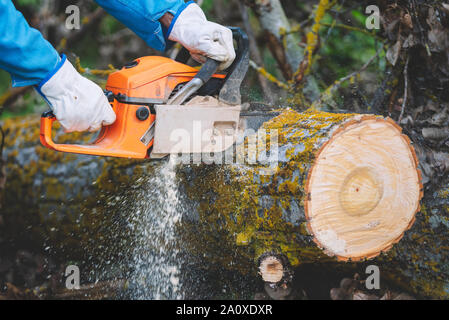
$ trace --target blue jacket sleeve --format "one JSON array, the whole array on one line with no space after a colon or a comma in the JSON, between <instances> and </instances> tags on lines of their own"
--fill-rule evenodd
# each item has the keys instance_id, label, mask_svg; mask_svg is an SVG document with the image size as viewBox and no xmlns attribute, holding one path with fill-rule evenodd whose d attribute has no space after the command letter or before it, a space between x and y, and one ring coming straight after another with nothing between
<instances>
[{"instance_id":1,"label":"blue jacket sleeve","mask_svg":"<svg viewBox=\"0 0 449 320\"><path fill-rule=\"evenodd\" d=\"M21 13L16 10L11 0L0 0L0 68L6 70L11 74L13 87L15 87L38 84L42 80L50 73L54 70L60 61L59 55L49 42L45 40L39 31L30 27Z\"/></svg>"},{"instance_id":2,"label":"blue jacket sleeve","mask_svg":"<svg viewBox=\"0 0 449 320\"><path fill-rule=\"evenodd\" d=\"M167 30L165 30L158 20L167 12L171 13L176 17L186 6L184 0L94 0L108 12L128 27L140 37L151 47L160 51L164 51L167 47L167 41L165 37Z\"/></svg>"}]
</instances>

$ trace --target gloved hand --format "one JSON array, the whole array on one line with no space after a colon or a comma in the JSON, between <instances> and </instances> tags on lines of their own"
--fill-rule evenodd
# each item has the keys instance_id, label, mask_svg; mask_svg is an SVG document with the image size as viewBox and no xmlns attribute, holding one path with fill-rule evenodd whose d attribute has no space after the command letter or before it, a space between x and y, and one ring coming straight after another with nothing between
<instances>
[{"instance_id":1,"label":"gloved hand","mask_svg":"<svg viewBox=\"0 0 449 320\"><path fill-rule=\"evenodd\" d=\"M92 81L82 76L78 73L70 62L63 57L62 65L51 78L39 86L38 90L46 100L50 106L57 119L66 132L81 131L89 130L93 132L99 130L102 125L109 125L115 122L116 116L109 103L102 89Z\"/></svg>"},{"instance_id":2,"label":"gloved hand","mask_svg":"<svg viewBox=\"0 0 449 320\"><path fill-rule=\"evenodd\" d=\"M205 56L218 61L223 61L219 68L221 71L229 67L235 59L235 53L232 32L230 29L215 23L209 22L201 8L196 4L192 3L185 8L178 17L173 26L168 38L170 40L178 42L190 51L192 58L201 63L206 61Z\"/></svg>"}]
</instances>

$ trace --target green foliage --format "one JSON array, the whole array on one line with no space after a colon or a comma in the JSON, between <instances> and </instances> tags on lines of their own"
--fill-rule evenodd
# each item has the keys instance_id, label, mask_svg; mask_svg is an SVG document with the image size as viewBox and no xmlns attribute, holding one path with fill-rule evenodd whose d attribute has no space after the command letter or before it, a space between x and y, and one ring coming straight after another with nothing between
<instances>
[{"instance_id":1,"label":"green foliage","mask_svg":"<svg viewBox=\"0 0 449 320\"><path fill-rule=\"evenodd\" d=\"M323 27L320 32L322 44L319 54L321 58L319 62L319 70L326 70L328 81L324 81L328 84L337 79L345 76L357 70L373 56L375 55L381 44L374 37L364 33L335 26L331 27ZM352 10L352 23L347 25L365 30L365 21L366 17L361 11ZM371 65L369 70L383 73L385 66L385 61L382 56L378 60ZM333 18L327 13L324 19L324 23L329 24L333 24Z\"/></svg>"},{"instance_id":2,"label":"green foliage","mask_svg":"<svg viewBox=\"0 0 449 320\"><path fill-rule=\"evenodd\" d=\"M10 86L11 80L9 73L1 69L0 70L0 95L4 93Z\"/></svg>"},{"instance_id":3,"label":"green foliage","mask_svg":"<svg viewBox=\"0 0 449 320\"><path fill-rule=\"evenodd\" d=\"M367 17L360 11L356 10L352 10L351 13L353 17L360 27L362 27L366 24L365 23Z\"/></svg>"},{"instance_id":4,"label":"green foliage","mask_svg":"<svg viewBox=\"0 0 449 320\"><path fill-rule=\"evenodd\" d=\"M126 27L116 19L110 15L106 15L102 20L101 22L100 29L100 33L104 35L109 35L114 33Z\"/></svg>"},{"instance_id":5,"label":"green foliage","mask_svg":"<svg viewBox=\"0 0 449 320\"><path fill-rule=\"evenodd\" d=\"M28 6L37 7L41 4L41 0L16 0L17 4L21 6Z\"/></svg>"},{"instance_id":6,"label":"green foliage","mask_svg":"<svg viewBox=\"0 0 449 320\"><path fill-rule=\"evenodd\" d=\"M204 0L202 5L201 6L201 7L206 14L210 14L213 9L213 0Z\"/></svg>"}]
</instances>

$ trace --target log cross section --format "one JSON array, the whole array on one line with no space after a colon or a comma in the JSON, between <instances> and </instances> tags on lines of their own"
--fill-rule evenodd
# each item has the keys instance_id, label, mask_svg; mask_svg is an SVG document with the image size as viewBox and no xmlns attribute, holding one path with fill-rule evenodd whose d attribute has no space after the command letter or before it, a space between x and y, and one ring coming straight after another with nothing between
<instances>
[{"instance_id":1,"label":"log cross section","mask_svg":"<svg viewBox=\"0 0 449 320\"><path fill-rule=\"evenodd\" d=\"M416 155L408 137L402 134L400 127L391 119L366 115L356 116L340 124L329 136L317 151L314 162L308 174L305 190L307 197L304 203L308 230L314 237L315 243L329 255L334 256L341 260L350 260L354 261L372 258L389 249L402 238L404 232L410 228L415 220L415 214L420 208L419 204L422 194L421 176Z\"/></svg>"}]
</instances>

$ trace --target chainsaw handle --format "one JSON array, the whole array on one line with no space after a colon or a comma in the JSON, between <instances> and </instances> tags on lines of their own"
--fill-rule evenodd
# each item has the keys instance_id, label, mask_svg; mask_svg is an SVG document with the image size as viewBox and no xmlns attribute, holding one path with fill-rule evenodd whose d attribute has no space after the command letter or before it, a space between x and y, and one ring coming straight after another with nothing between
<instances>
[{"instance_id":1,"label":"chainsaw handle","mask_svg":"<svg viewBox=\"0 0 449 320\"><path fill-rule=\"evenodd\" d=\"M209 81L214 74L216 73L219 66L221 62L215 60L210 58L205 58L207 59L206 61L198 72L194 78L200 79L203 83L203 84Z\"/></svg>"},{"instance_id":2,"label":"chainsaw handle","mask_svg":"<svg viewBox=\"0 0 449 320\"><path fill-rule=\"evenodd\" d=\"M136 105L119 104L115 99L113 108L116 113L118 109L117 120L111 125L107 126L103 126L94 142L85 145L81 144L59 144L54 142L52 138L52 127L54 122L58 121L52 111L44 112L41 117L40 130L40 142L46 147L53 150L70 153L105 156L140 159L144 159L148 157L148 146L141 142L142 135L147 131L151 124L155 122L155 115L151 114L145 120L139 119L137 114L140 107ZM128 133L125 129L126 127L133 128ZM125 116L130 114L135 114L135 116Z\"/></svg>"},{"instance_id":3,"label":"chainsaw handle","mask_svg":"<svg viewBox=\"0 0 449 320\"><path fill-rule=\"evenodd\" d=\"M41 116L40 138L41 143L46 147L57 151L73 153L101 155L101 149L90 146L77 145L73 144L59 144L54 142L52 138L52 130L53 122L57 121L57 120L52 110L44 112Z\"/></svg>"},{"instance_id":4,"label":"chainsaw handle","mask_svg":"<svg viewBox=\"0 0 449 320\"><path fill-rule=\"evenodd\" d=\"M48 148L59 151L64 151L65 147L63 146L71 146L69 145L64 145L55 143L52 139L52 130L53 122L57 121L57 120L53 112L53 111L50 110L45 112L41 115L40 138L41 143Z\"/></svg>"}]
</instances>

